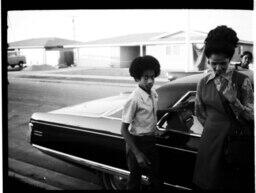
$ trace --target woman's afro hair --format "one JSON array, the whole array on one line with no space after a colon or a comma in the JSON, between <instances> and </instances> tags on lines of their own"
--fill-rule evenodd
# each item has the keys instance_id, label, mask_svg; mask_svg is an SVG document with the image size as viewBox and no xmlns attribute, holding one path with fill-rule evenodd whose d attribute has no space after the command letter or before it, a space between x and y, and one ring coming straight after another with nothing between
<instances>
[{"instance_id":1,"label":"woman's afro hair","mask_svg":"<svg viewBox=\"0 0 256 193\"><path fill-rule=\"evenodd\" d=\"M136 80L140 80L144 72L148 70L153 70L155 74L155 78L156 77L160 75L160 65L158 60L152 56L148 55L144 55L146 56L141 56L134 59L131 64L129 70L130 75Z\"/></svg>"},{"instance_id":2,"label":"woman's afro hair","mask_svg":"<svg viewBox=\"0 0 256 193\"><path fill-rule=\"evenodd\" d=\"M224 25L221 25L212 30L208 33L207 37L204 42L205 44L205 54L208 59L212 54L224 54L230 59L232 58L235 51L235 49L239 40L236 33L233 29L228 27Z\"/></svg>"}]
</instances>

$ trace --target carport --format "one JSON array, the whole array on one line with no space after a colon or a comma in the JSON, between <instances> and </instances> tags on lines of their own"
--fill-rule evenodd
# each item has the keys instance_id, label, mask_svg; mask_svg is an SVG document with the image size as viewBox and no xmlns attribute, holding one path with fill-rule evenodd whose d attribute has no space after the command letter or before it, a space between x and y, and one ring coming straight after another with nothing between
<instances>
[{"instance_id":1,"label":"carport","mask_svg":"<svg viewBox=\"0 0 256 193\"><path fill-rule=\"evenodd\" d=\"M35 39L29 39L13 42L11 42L7 45L9 45L8 49L13 50L18 50L26 57L28 66L46 64L55 66L61 64L66 63L66 65L69 65L74 63L74 58L73 47L68 48L64 48L65 45L71 44L75 45L82 42L58 38L37 38Z\"/></svg>"},{"instance_id":2,"label":"carport","mask_svg":"<svg viewBox=\"0 0 256 193\"><path fill-rule=\"evenodd\" d=\"M161 68L169 71L182 72L195 72L207 69L206 59L204 53L204 43L207 33L199 31L179 31L174 33L149 33L133 34L87 42L75 45L66 45L65 48L76 48L76 64L79 66L102 67L110 67L108 66L128 68L132 60L138 56L151 55L157 58L161 64ZM253 45L251 41L240 40L232 61L237 61L242 51L247 50L253 50Z\"/></svg>"}]
</instances>

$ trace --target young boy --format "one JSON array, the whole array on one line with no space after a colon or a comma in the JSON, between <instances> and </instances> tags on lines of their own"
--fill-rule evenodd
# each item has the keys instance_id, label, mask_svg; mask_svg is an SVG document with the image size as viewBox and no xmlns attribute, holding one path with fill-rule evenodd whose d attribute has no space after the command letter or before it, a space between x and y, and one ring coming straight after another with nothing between
<instances>
[{"instance_id":1,"label":"young boy","mask_svg":"<svg viewBox=\"0 0 256 193\"><path fill-rule=\"evenodd\" d=\"M144 56L142 57L138 57L133 60L129 69L130 74L138 84L137 88L132 93L124 106L122 117L122 122L121 131L126 143L126 147L127 163L130 173L127 186L127 189L132 190L139 190L140 186L141 175L144 174L149 177L150 183L153 189L162 189L162 182L160 178L159 171L158 156L155 145L155 135L161 135L162 133L156 129L157 119L156 113L158 96L155 90L153 88L155 77L159 76L160 72L160 65L157 59L151 56Z\"/></svg>"},{"instance_id":2,"label":"young boy","mask_svg":"<svg viewBox=\"0 0 256 193\"><path fill-rule=\"evenodd\" d=\"M240 62L236 64L235 63L235 68L238 69L246 69L244 70L248 69L246 70L250 69L251 65L250 67L253 57L252 53L249 51L244 51L241 56L241 62Z\"/></svg>"}]
</instances>

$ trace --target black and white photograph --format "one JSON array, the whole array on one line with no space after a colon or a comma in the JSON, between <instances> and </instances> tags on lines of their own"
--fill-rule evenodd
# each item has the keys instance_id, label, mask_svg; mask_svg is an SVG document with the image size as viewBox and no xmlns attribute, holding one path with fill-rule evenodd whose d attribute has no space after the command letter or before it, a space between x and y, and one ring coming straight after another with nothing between
<instances>
[{"instance_id":1,"label":"black and white photograph","mask_svg":"<svg viewBox=\"0 0 256 193\"><path fill-rule=\"evenodd\" d=\"M4 193L15 189L36 192L42 190L104 190L177 191L197 193L255 192L254 105L254 42L255 30L254 11L243 9L62 9L55 10L7 10L6 15L6 32L7 46L1 51L6 53L6 59L2 64L7 76L3 77L8 99L2 104L7 106L7 155L7 176L4 181Z\"/></svg>"}]
</instances>

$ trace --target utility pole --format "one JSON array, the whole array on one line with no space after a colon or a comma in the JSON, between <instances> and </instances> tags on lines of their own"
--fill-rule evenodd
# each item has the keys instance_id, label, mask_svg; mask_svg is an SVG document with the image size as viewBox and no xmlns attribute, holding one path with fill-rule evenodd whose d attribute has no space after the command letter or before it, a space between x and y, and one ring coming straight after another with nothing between
<instances>
[{"instance_id":1,"label":"utility pole","mask_svg":"<svg viewBox=\"0 0 256 193\"><path fill-rule=\"evenodd\" d=\"M186 33L186 47L187 51L186 49L187 55L187 62L186 66L185 71L188 72L191 64L191 58L190 56L191 52L191 48L190 33L190 17L189 8L187 11L187 16L186 20L187 18Z\"/></svg>"},{"instance_id":2,"label":"utility pole","mask_svg":"<svg viewBox=\"0 0 256 193\"><path fill-rule=\"evenodd\" d=\"M75 42L75 20L73 15L72 19L73 31L73 39Z\"/></svg>"},{"instance_id":3,"label":"utility pole","mask_svg":"<svg viewBox=\"0 0 256 193\"><path fill-rule=\"evenodd\" d=\"M74 58L74 64L78 64L77 63L79 60L79 49L78 48L74 48L73 51L75 57ZM72 23L73 27L72 25L73 29L73 41L76 41L75 26L75 18L73 15L72 19Z\"/></svg>"}]
</instances>

